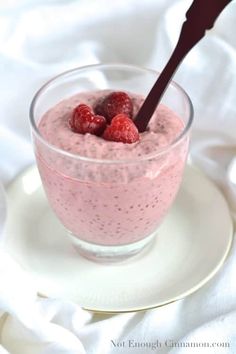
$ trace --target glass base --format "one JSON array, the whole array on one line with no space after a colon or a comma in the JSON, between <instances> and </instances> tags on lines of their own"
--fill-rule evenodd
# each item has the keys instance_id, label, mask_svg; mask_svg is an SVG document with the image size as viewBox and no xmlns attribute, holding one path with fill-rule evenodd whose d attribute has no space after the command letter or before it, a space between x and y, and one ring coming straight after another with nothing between
<instances>
[{"instance_id":1,"label":"glass base","mask_svg":"<svg viewBox=\"0 0 236 354\"><path fill-rule=\"evenodd\" d=\"M72 243L75 248L82 256L86 258L97 262L110 263L118 262L126 260L138 254L143 250L147 248L157 235L157 231L144 239L130 244L125 245L111 246L99 245L87 242L82 240L75 236L71 233L69 233L69 237Z\"/></svg>"}]
</instances>

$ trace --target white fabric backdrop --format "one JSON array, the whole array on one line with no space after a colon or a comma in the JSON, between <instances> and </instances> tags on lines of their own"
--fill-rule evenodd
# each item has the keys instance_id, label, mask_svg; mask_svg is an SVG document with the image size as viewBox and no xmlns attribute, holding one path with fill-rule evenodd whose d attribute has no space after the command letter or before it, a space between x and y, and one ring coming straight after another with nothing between
<instances>
[{"instance_id":1,"label":"white fabric backdrop","mask_svg":"<svg viewBox=\"0 0 236 354\"><path fill-rule=\"evenodd\" d=\"M23 169L34 161L29 136L28 109L33 93L48 79L60 72L79 65L114 61L142 65L161 70L175 45L184 14L191 2L187 0L122 0L112 2L108 0L48 1L0 1L0 180L5 186ZM2 250L0 254L0 354L62 354L87 353L91 354L136 353L215 353L236 353L235 329L236 323L236 285L235 280L236 258L234 245L226 264L216 277L196 293L183 300L161 308L141 313L99 317L81 310L77 305L56 299L38 299L36 295L36 285ZM234 0L217 21L215 27L199 45L189 54L174 78L190 93L195 109L195 119L191 151L193 160L223 188L234 213L236 209L236 98L236 39L235 35L236 5ZM142 342L152 342L169 340L195 342L230 342L230 348L186 348L168 348L163 345L157 349L114 348L111 339L120 341L132 339ZM3 193L0 187L0 226L5 214Z\"/></svg>"}]
</instances>

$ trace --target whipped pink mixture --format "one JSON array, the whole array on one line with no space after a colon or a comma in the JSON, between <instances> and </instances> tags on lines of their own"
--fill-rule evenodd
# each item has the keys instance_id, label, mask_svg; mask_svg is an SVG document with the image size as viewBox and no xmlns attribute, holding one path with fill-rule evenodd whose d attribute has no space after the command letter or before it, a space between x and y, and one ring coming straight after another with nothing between
<instances>
[{"instance_id":1,"label":"whipped pink mixture","mask_svg":"<svg viewBox=\"0 0 236 354\"><path fill-rule=\"evenodd\" d=\"M109 245L128 244L147 237L155 231L165 215L177 193L181 180L188 148L188 137L183 138L175 147L158 156L152 156L175 140L183 130L184 125L182 121L175 113L165 106L160 105L154 115L149 125L149 130L140 135L140 141L130 144L107 141L94 135L73 133L68 123L73 110L78 103L83 103L94 106L98 99L106 95L110 91L98 91L100 92L81 93L61 102L44 114L39 123L39 130L44 139L53 145L70 153L76 154L79 158L74 158L49 149L41 142L37 142L36 149L36 155L39 169L50 204L66 228L80 239L97 244ZM134 115L143 101L142 97L129 93L134 105ZM105 164L98 161L90 162L80 156L103 160ZM125 163L124 159L130 161Z\"/></svg>"}]
</instances>

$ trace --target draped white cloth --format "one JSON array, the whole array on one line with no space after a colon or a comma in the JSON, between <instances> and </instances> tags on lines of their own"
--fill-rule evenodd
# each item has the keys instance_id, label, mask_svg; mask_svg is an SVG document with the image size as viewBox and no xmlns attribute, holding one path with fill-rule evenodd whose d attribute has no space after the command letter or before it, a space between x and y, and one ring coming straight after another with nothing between
<instances>
[{"instance_id":1,"label":"draped white cloth","mask_svg":"<svg viewBox=\"0 0 236 354\"><path fill-rule=\"evenodd\" d=\"M0 2L0 181L5 187L17 174L34 161L30 140L28 117L28 107L34 92L48 79L58 73L76 66L101 62L121 62L145 66L161 70L166 62L176 42L185 11L192 1L186 0L122 0L118 1L100 0L55 1L12 0ZM38 299L37 294L37 284L2 250L0 254L0 354L61 354L166 353L177 354L188 353L236 353L235 329L236 321L236 248L235 243L222 270L202 289L185 299L163 307L145 312L108 316L93 315L81 309L78 305L58 299ZM187 57L174 78L186 89L192 99L195 109L195 119L191 149L192 160L222 188L231 206L232 214L236 213L236 41L235 33L236 4L233 0L217 21L215 27ZM225 347L216 346L212 348L203 347L191 348L172 346L172 342L207 342L230 343ZM6 209L4 191L0 186L0 234L4 222ZM150 347L136 348L129 347L129 340L146 343Z\"/></svg>"}]
</instances>

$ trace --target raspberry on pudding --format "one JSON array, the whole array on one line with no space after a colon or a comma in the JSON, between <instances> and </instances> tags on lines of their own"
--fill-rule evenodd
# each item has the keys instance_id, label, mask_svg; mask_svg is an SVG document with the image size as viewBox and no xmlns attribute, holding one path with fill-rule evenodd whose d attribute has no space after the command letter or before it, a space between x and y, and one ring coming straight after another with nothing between
<instances>
[{"instance_id":1,"label":"raspberry on pudding","mask_svg":"<svg viewBox=\"0 0 236 354\"><path fill-rule=\"evenodd\" d=\"M103 139L107 140L126 143L133 143L138 141L139 139L139 133L137 128L133 122L127 115L123 114L119 114L115 116L111 119L111 124L107 126L103 134Z\"/></svg>"},{"instance_id":2,"label":"raspberry on pudding","mask_svg":"<svg viewBox=\"0 0 236 354\"><path fill-rule=\"evenodd\" d=\"M109 123L116 115L120 114L124 114L130 118L131 120L133 117L133 103L130 97L127 93L118 91L114 92L112 92L101 99L97 102L96 102L94 110L97 114L104 116L107 120Z\"/></svg>"},{"instance_id":3,"label":"raspberry on pudding","mask_svg":"<svg viewBox=\"0 0 236 354\"><path fill-rule=\"evenodd\" d=\"M69 124L72 130L77 133L84 134L88 133L96 135L101 135L105 129L106 125L106 120L103 116L97 115L95 115L92 111L90 107L84 104L79 104L74 110L69 120Z\"/></svg>"}]
</instances>

